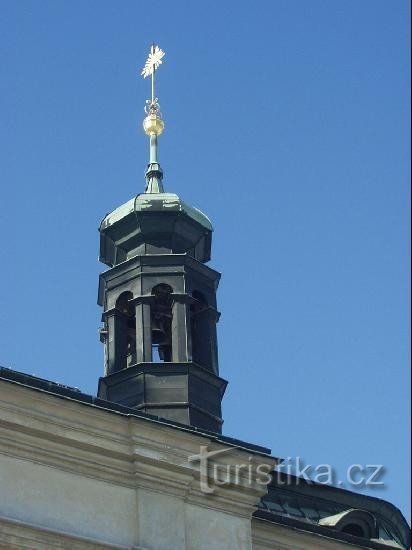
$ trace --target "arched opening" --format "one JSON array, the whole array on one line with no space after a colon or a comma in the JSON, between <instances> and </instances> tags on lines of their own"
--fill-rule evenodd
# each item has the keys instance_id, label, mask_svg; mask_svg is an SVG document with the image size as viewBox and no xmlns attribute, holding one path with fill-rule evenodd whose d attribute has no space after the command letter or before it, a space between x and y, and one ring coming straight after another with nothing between
<instances>
[{"instance_id":1,"label":"arched opening","mask_svg":"<svg viewBox=\"0 0 412 550\"><path fill-rule=\"evenodd\" d=\"M152 357L154 362L168 362L172 361L172 332L171 328L172 322L172 300L171 296L173 289L168 285L163 283L153 287L152 292L154 299L151 305L151 323L152 345Z\"/></svg>"},{"instance_id":2,"label":"arched opening","mask_svg":"<svg viewBox=\"0 0 412 550\"><path fill-rule=\"evenodd\" d=\"M368 534L364 532L366 531L359 525L354 523L350 523L341 529L341 531L352 535L360 537L369 538Z\"/></svg>"},{"instance_id":3,"label":"arched opening","mask_svg":"<svg viewBox=\"0 0 412 550\"><path fill-rule=\"evenodd\" d=\"M136 350L136 325L135 308L130 302L133 298L133 294L128 291L122 293L117 299L115 307L121 313L121 317L119 329L124 335L122 341L125 349L119 351L119 356L122 363L119 368L125 368L135 362Z\"/></svg>"},{"instance_id":4,"label":"arched opening","mask_svg":"<svg viewBox=\"0 0 412 550\"><path fill-rule=\"evenodd\" d=\"M319 525L330 527L351 535L368 539L374 538L378 537L378 529L376 519L370 512L358 509L350 509L343 512L323 518L319 521Z\"/></svg>"}]
</instances>

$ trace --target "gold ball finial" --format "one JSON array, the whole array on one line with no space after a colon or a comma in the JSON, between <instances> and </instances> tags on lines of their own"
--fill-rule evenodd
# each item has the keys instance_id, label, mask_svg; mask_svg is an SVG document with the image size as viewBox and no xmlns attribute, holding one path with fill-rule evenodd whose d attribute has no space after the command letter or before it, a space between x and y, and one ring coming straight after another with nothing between
<instances>
[{"instance_id":1,"label":"gold ball finial","mask_svg":"<svg viewBox=\"0 0 412 550\"><path fill-rule=\"evenodd\" d=\"M147 115L143 121L143 126L145 133L149 136L154 135L159 136L163 132L164 128L164 123L161 117L160 107L157 98L151 101L147 99L145 110Z\"/></svg>"},{"instance_id":2,"label":"gold ball finial","mask_svg":"<svg viewBox=\"0 0 412 550\"><path fill-rule=\"evenodd\" d=\"M164 128L164 124L163 120L159 117L157 113L149 113L143 121L143 126L145 133L149 136L154 135L159 136L163 132Z\"/></svg>"}]
</instances>

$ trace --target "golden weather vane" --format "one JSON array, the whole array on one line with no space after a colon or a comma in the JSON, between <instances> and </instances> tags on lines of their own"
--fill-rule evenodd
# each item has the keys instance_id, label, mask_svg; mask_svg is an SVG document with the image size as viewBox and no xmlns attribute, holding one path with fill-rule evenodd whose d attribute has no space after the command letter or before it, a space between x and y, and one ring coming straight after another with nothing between
<instances>
[{"instance_id":1,"label":"golden weather vane","mask_svg":"<svg viewBox=\"0 0 412 550\"><path fill-rule=\"evenodd\" d=\"M154 103L155 99L154 93L155 73L156 71L162 63L162 59L166 53L157 46L153 44L141 74L145 78L151 75L151 102Z\"/></svg>"}]
</instances>

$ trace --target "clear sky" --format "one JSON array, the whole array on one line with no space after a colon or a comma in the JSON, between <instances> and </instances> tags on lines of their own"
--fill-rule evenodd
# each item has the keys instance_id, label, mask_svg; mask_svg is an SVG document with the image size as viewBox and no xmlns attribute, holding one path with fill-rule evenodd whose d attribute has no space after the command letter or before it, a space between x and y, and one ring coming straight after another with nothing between
<instances>
[{"instance_id":1,"label":"clear sky","mask_svg":"<svg viewBox=\"0 0 412 550\"><path fill-rule=\"evenodd\" d=\"M164 186L209 215L215 227L212 267L224 273L217 298L222 315L219 325L220 374L230 381L224 401L224 434L269 446L278 457L300 457L305 464L331 463L341 480L351 463L385 465L384 489L365 489L370 494L393 501L408 515L409 347L409 3L405 0L305 0L213 1L2 0L1 5L1 214L2 258L0 296L0 364L95 393L103 367L103 350L97 335L101 313L96 303L98 272L106 268L98 263L98 224L105 214L144 189L143 173L148 159L148 144L141 125L150 84L138 76L153 40L167 52L158 75L158 94L167 127L160 143L160 160L165 173Z\"/></svg>"}]
</instances>

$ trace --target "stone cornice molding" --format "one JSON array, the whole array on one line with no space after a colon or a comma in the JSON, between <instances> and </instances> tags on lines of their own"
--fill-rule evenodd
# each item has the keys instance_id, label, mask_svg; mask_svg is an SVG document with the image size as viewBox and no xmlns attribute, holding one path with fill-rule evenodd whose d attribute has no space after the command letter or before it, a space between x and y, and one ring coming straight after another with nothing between
<instances>
[{"instance_id":1,"label":"stone cornice molding","mask_svg":"<svg viewBox=\"0 0 412 550\"><path fill-rule=\"evenodd\" d=\"M201 445L211 451L229 449L213 458L220 471L256 461L272 469L277 461L273 457L215 441L206 435L201 435L152 420L115 412L36 390L22 385L0 381L0 453L107 482L131 488L145 488L151 491L177 496L188 502L232 514L251 517L261 497L267 490L266 485L259 485L253 477L248 485L241 476L229 485L218 486L211 495L202 493L199 482L199 462L189 462L188 457L198 454Z\"/></svg>"},{"instance_id":2,"label":"stone cornice molding","mask_svg":"<svg viewBox=\"0 0 412 550\"><path fill-rule=\"evenodd\" d=\"M73 548L77 550L130 550L129 546L109 544L95 538L81 537L60 531L54 530L8 518L0 515L0 548L4 544L4 548L14 549L19 548L19 549L48 548L52 549ZM139 546L134 549L139 550Z\"/></svg>"},{"instance_id":3,"label":"stone cornice molding","mask_svg":"<svg viewBox=\"0 0 412 550\"><path fill-rule=\"evenodd\" d=\"M127 314L126 314L117 308L115 307L111 307L113 308L108 309L102 313L102 317L103 319L107 319L108 317L113 316L122 317L126 319L127 318Z\"/></svg>"},{"instance_id":4,"label":"stone cornice molding","mask_svg":"<svg viewBox=\"0 0 412 550\"><path fill-rule=\"evenodd\" d=\"M153 295L143 295L130 299L128 302L133 305L144 304L152 304L155 300L156 297Z\"/></svg>"}]
</instances>

